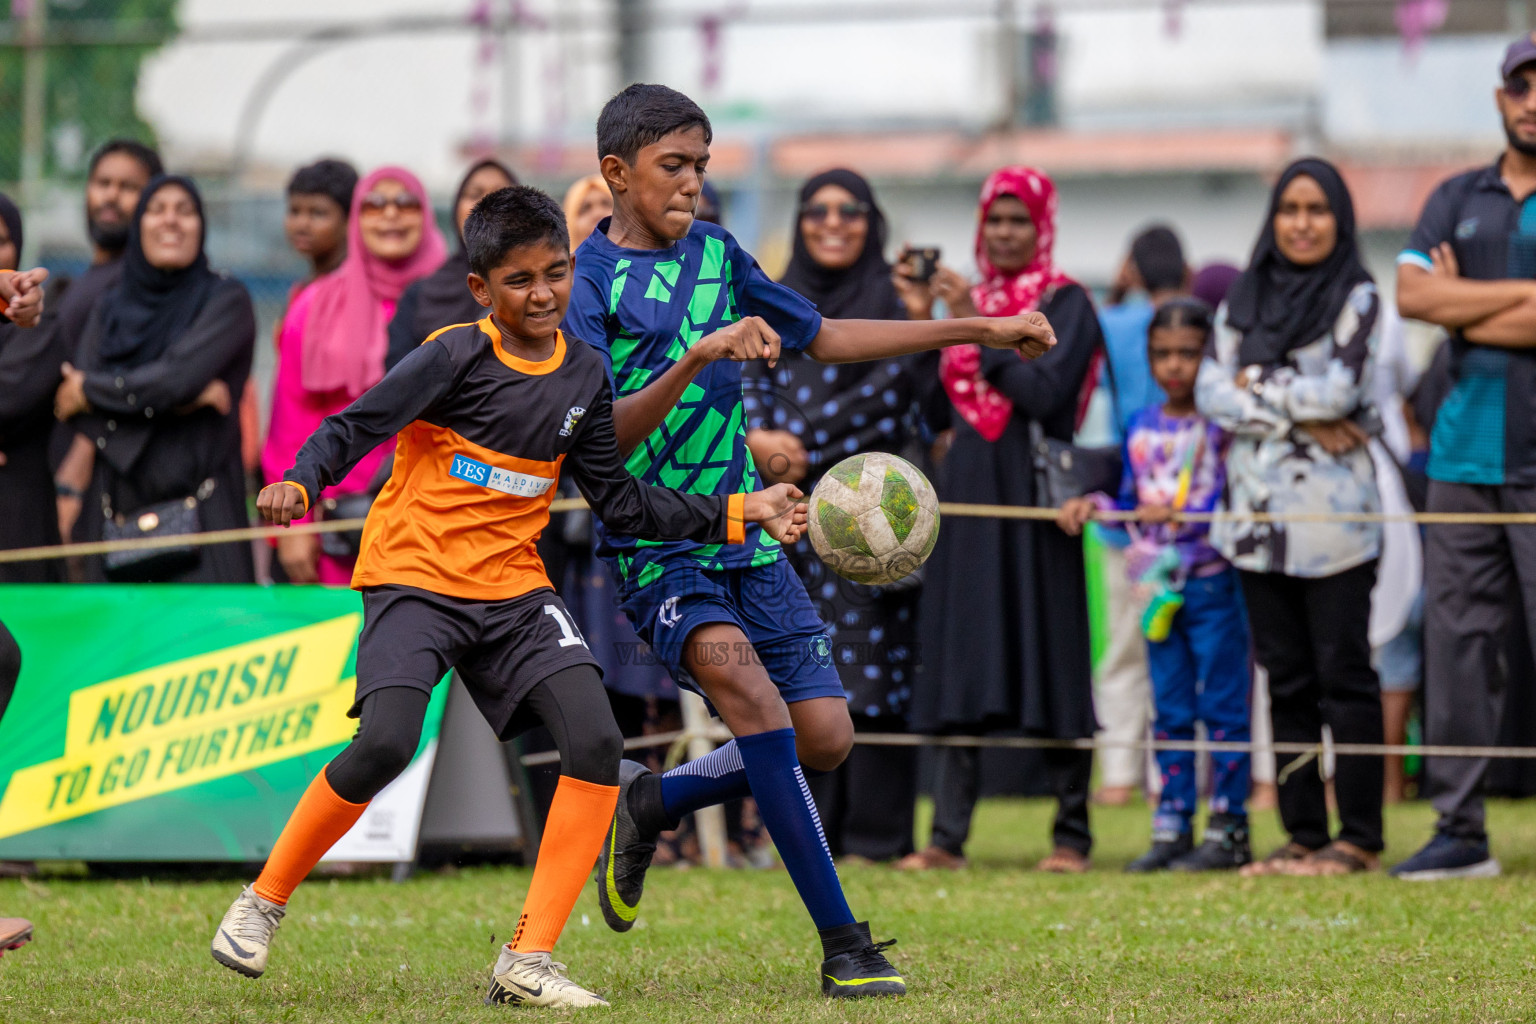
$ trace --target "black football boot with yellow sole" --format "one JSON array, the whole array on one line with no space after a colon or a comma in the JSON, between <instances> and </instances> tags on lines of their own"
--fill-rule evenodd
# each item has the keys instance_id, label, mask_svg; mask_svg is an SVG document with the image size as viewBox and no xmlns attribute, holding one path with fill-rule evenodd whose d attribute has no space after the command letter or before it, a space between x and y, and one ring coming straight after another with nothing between
<instances>
[{"instance_id":1,"label":"black football boot with yellow sole","mask_svg":"<svg viewBox=\"0 0 1536 1024\"><path fill-rule=\"evenodd\" d=\"M859 998L877 996L902 996L907 991L904 979L884 954L884 950L896 944L896 940L873 943L867 921L821 931L825 957L822 963L820 977L822 993L829 998Z\"/></svg>"}]
</instances>

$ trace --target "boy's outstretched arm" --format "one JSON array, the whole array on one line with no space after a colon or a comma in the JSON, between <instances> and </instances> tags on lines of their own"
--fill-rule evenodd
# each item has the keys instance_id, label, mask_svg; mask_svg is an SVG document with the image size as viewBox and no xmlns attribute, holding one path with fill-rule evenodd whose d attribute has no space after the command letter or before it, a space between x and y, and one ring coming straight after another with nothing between
<instances>
[{"instance_id":1,"label":"boy's outstretched arm","mask_svg":"<svg viewBox=\"0 0 1536 1024\"><path fill-rule=\"evenodd\" d=\"M612 421L619 451L625 459L653 432L657 429L676 405L695 376L713 361L724 358L739 362L765 357L771 367L776 364L780 350L780 336L760 317L750 316L711 334L692 347L667 371L639 391L613 402Z\"/></svg>"},{"instance_id":2,"label":"boy's outstretched arm","mask_svg":"<svg viewBox=\"0 0 1536 1024\"><path fill-rule=\"evenodd\" d=\"M366 454L411 423L451 388L453 374L452 360L444 345L427 342L409 354L379 382L341 412L328 416L299 450L293 467L285 473L283 481L263 488L257 499L258 513L269 522L285 526L308 512L323 489L344 478Z\"/></svg>"},{"instance_id":3,"label":"boy's outstretched arm","mask_svg":"<svg viewBox=\"0 0 1536 1024\"><path fill-rule=\"evenodd\" d=\"M978 344L993 348L1016 349L1026 358L1037 358L1056 344L1053 329L1043 313L1033 312L1016 316L992 318L984 317L921 321L823 320L820 330L805 352L822 363L844 363L897 357L960 344Z\"/></svg>"},{"instance_id":4,"label":"boy's outstretched arm","mask_svg":"<svg viewBox=\"0 0 1536 1024\"><path fill-rule=\"evenodd\" d=\"M614 407L607 385L582 419L579 435L569 457L573 479L597 516L613 531L649 540L694 540L710 543L741 543L745 538L745 523L759 521L772 536L788 544L798 540L806 524L806 506L799 500L804 495L791 485L781 484L750 494L694 495L643 483L626 470L615 442Z\"/></svg>"}]
</instances>

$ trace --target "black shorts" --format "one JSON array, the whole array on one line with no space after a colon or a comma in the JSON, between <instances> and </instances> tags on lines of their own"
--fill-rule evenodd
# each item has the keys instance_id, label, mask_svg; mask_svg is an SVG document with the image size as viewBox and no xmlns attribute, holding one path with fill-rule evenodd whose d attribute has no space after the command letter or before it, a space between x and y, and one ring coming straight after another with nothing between
<instances>
[{"instance_id":1,"label":"black shorts","mask_svg":"<svg viewBox=\"0 0 1536 1024\"><path fill-rule=\"evenodd\" d=\"M480 601L456 598L402 585L382 585L363 589L364 623L358 645L356 699L348 715L357 718L363 698L372 691L393 686L409 686L428 692L454 668L485 718L501 738L508 739L525 725L514 720L519 701L539 682L564 669L585 664L602 671L560 598L548 587L502 601Z\"/></svg>"}]
</instances>

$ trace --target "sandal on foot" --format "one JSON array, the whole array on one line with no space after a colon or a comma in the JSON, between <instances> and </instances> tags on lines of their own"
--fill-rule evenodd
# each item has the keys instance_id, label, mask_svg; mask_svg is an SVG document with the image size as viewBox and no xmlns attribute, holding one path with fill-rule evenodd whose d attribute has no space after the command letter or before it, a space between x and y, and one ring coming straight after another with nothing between
<instances>
[{"instance_id":1,"label":"sandal on foot","mask_svg":"<svg viewBox=\"0 0 1536 1024\"><path fill-rule=\"evenodd\" d=\"M1287 863L1282 873L1298 877L1332 877L1368 872L1379 868L1379 857L1352 844L1341 841L1335 841L1322 849L1301 860Z\"/></svg>"},{"instance_id":2,"label":"sandal on foot","mask_svg":"<svg viewBox=\"0 0 1536 1024\"><path fill-rule=\"evenodd\" d=\"M935 845L929 845L923 849L907 855L896 862L895 869L905 871L920 871L940 869L947 870L962 870L968 867L967 859Z\"/></svg>"},{"instance_id":3,"label":"sandal on foot","mask_svg":"<svg viewBox=\"0 0 1536 1024\"><path fill-rule=\"evenodd\" d=\"M1239 869L1239 877L1254 877L1284 874L1289 866L1313 855L1316 851L1293 841L1287 843L1276 849L1265 858L1248 864Z\"/></svg>"},{"instance_id":4,"label":"sandal on foot","mask_svg":"<svg viewBox=\"0 0 1536 1024\"><path fill-rule=\"evenodd\" d=\"M1085 874L1090 868L1090 861L1087 855L1068 847L1056 847L1051 854L1040 861L1036 866L1036 871L1061 874Z\"/></svg>"},{"instance_id":5,"label":"sandal on foot","mask_svg":"<svg viewBox=\"0 0 1536 1024\"><path fill-rule=\"evenodd\" d=\"M1094 805L1109 807L1120 807L1128 805L1132 800L1134 789L1130 786L1104 786L1090 796L1090 800Z\"/></svg>"}]
</instances>

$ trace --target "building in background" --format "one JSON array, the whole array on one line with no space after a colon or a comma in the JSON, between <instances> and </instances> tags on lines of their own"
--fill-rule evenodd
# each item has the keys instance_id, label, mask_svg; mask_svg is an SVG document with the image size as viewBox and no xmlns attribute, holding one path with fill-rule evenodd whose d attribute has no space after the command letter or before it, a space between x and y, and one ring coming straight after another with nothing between
<instances>
[{"instance_id":1,"label":"building in background","mask_svg":"<svg viewBox=\"0 0 1536 1024\"><path fill-rule=\"evenodd\" d=\"M495 149L531 180L557 189L596 166L592 126L601 103L628 79L664 81L698 98L718 127L712 173L726 195L730 226L771 268L787 254L794 189L802 178L834 164L850 164L873 178L890 216L893 239L940 246L958 265L968 265L976 189L987 172L1008 161L1038 164L1056 176L1062 195L1058 260L1090 286L1106 284L1130 234L1152 218L1178 224L1193 259L1242 258L1252 243L1270 176L1300 151L1319 151L1339 161L1353 185L1371 263L1390 288L1390 261L1430 186L1452 170L1489 159L1501 145L1492 99L1499 53L1513 33L1536 27L1536 0L904 0L476 0L447 7L439 0L181 0L178 37L144 61L137 110L157 131L170 165L209 181L214 261L256 281L284 282L299 270L281 242L279 193L289 167L327 153L366 165L403 161L445 194L470 154ZM34 255L62 261L82 254L78 187L60 184L28 209ZM15 25L0 21L0 41L15 40Z\"/></svg>"}]
</instances>

